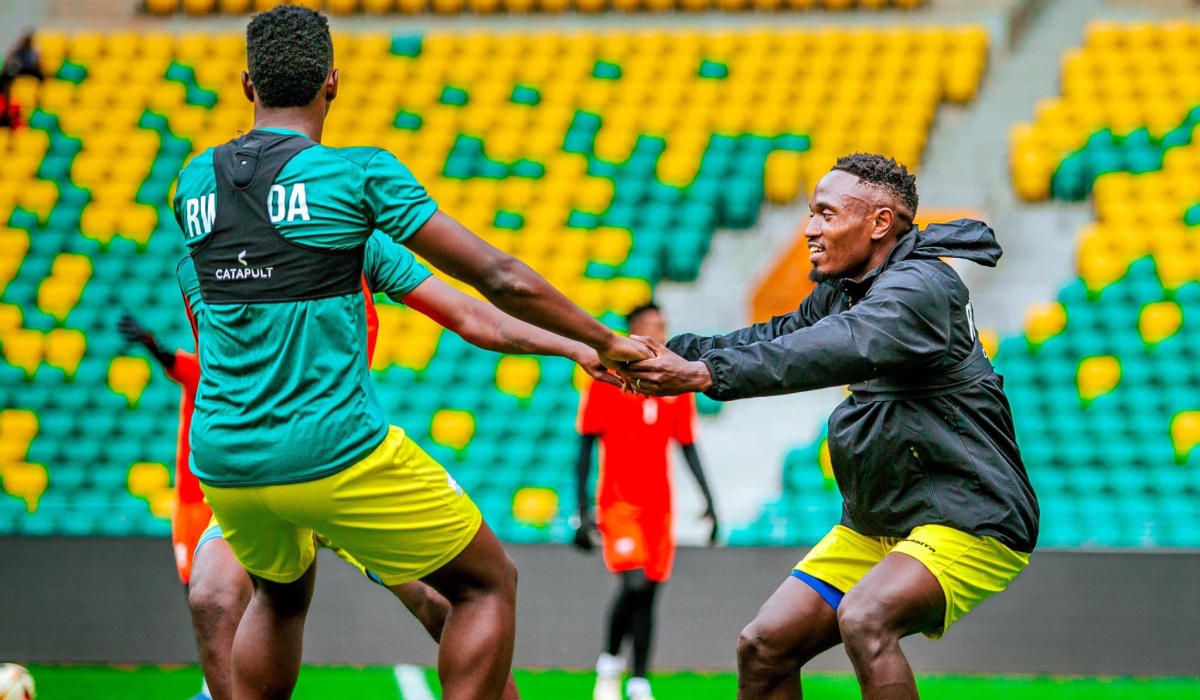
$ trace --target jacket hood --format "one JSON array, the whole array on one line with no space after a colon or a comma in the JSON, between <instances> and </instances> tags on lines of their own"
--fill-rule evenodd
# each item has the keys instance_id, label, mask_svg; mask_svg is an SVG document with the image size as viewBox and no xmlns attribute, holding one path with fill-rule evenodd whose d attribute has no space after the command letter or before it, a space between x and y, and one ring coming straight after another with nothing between
<instances>
[{"instance_id":1,"label":"jacket hood","mask_svg":"<svg viewBox=\"0 0 1200 700\"><path fill-rule=\"evenodd\" d=\"M968 219L960 219L951 222L931 225L924 229L918 229L907 235L896 245L889 262L901 259L928 259L948 257L964 259L988 267L995 267L1002 253L993 231L988 225L980 221Z\"/></svg>"}]
</instances>

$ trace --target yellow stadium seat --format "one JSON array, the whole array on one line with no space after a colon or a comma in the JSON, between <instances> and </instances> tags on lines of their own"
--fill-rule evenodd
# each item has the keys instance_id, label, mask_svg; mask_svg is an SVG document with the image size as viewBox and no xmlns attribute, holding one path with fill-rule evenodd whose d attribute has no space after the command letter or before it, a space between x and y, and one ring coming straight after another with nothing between
<instances>
[{"instance_id":1,"label":"yellow stadium seat","mask_svg":"<svg viewBox=\"0 0 1200 700\"><path fill-rule=\"evenodd\" d=\"M323 0L290 0L290 4L305 7L309 9L316 10L322 9Z\"/></svg>"},{"instance_id":2,"label":"yellow stadium seat","mask_svg":"<svg viewBox=\"0 0 1200 700\"><path fill-rule=\"evenodd\" d=\"M43 359L43 334L35 330L16 330L5 334L0 340L5 358L8 363L25 371L27 375L32 376Z\"/></svg>"},{"instance_id":3,"label":"yellow stadium seat","mask_svg":"<svg viewBox=\"0 0 1200 700\"><path fill-rule=\"evenodd\" d=\"M267 11L278 5L286 4L288 0L254 0L254 11L258 12Z\"/></svg>"},{"instance_id":4,"label":"yellow stadium seat","mask_svg":"<svg viewBox=\"0 0 1200 700\"><path fill-rule=\"evenodd\" d=\"M6 409L0 412L0 440L13 440L27 444L37 435L39 427L38 415L33 411L26 409Z\"/></svg>"},{"instance_id":5,"label":"yellow stadium seat","mask_svg":"<svg viewBox=\"0 0 1200 700\"><path fill-rule=\"evenodd\" d=\"M440 14L456 14L462 11L465 0L431 0L431 5L434 12Z\"/></svg>"},{"instance_id":6,"label":"yellow stadium seat","mask_svg":"<svg viewBox=\"0 0 1200 700\"><path fill-rule=\"evenodd\" d=\"M144 358L138 357L116 357L110 364L108 374L108 384L111 390L120 395L125 397L130 407L136 406L150 378L150 369L148 361Z\"/></svg>"},{"instance_id":7,"label":"yellow stadium seat","mask_svg":"<svg viewBox=\"0 0 1200 700\"><path fill-rule=\"evenodd\" d=\"M624 229L604 227L595 230L588 238L589 258L599 263L613 266L618 265L625 261L632 246L632 234Z\"/></svg>"},{"instance_id":8,"label":"yellow stadium seat","mask_svg":"<svg viewBox=\"0 0 1200 700\"><path fill-rule=\"evenodd\" d=\"M147 11L156 14L170 14L178 10L179 0L145 0L145 6Z\"/></svg>"},{"instance_id":9,"label":"yellow stadium seat","mask_svg":"<svg viewBox=\"0 0 1200 700\"><path fill-rule=\"evenodd\" d=\"M1025 333L1029 342L1038 345L1061 333L1067 322L1067 317L1065 309L1061 303L1053 302L1044 304L1033 305L1025 313Z\"/></svg>"},{"instance_id":10,"label":"yellow stadium seat","mask_svg":"<svg viewBox=\"0 0 1200 700\"><path fill-rule=\"evenodd\" d=\"M767 158L764 176L765 193L768 200L780 204L792 201L799 193L803 172L804 159L803 154L785 151L777 151L771 153Z\"/></svg>"},{"instance_id":11,"label":"yellow stadium seat","mask_svg":"<svg viewBox=\"0 0 1200 700\"><path fill-rule=\"evenodd\" d=\"M53 277L48 277L41 282L38 288L37 301L38 308L52 316L59 322L63 322L78 302L81 294L81 284L72 280L66 280Z\"/></svg>"},{"instance_id":12,"label":"yellow stadium seat","mask_svg":"<svg viewBox=\"0 0 1200 700\"><path fill-rule=\"evenodd\" d=\"M1183 319L1182 312L1178 304L1172 301L1163 301L1147 304L1140 310L1138 322L1139 332L1144 342L1151 344L1156 344L1174 335L1182 325Z\"/></svg>"},{"instance_id":13,"label":"yellow stadium seat","mask_svg":"<svg viewBox=\"0 0 1200 700\"><path fill-rule=\"evenodd\" d=\"M129 492L136 497L148 498L151 494L171 486L171 475L167 466L161 463L145 462L139 462L130 466L127 477L127 484Z\"/></svg>"},{"instance_id":14,"label":"yellow stadium seat","mask_svg":"<svg viewBox=\"0 0 1200 700\"><path fill-rule=\"evenodd\" d=\"M92 274L92 260L87 255L62 253L56 257L51 268L51 276L72 280L81 281L87 280Z\"/></svg>"},{"instance_id":15,"label":"yellow stadium seat","mask_svg":"<svg viewBox=\"0 0 1200 700\"><path fill-rule=\"evenodd\" d=\"M607 6L607 0L575 0L575 9L584 13L594 13L603 11Z\"/></svg>"},{"instance_id":16,"label":"yellow stadium seat","mask_svg":"<svg viewBox=\"0 0 1200 700\"><path fill-rule=\"evenodd\" d=\"M0 304L0 339L9 332L14 330L18 330L23 322L23 314L20 306L13 304Z\"/></svg>"},{"instance_id":17,"label":"yellow stadium seat","mask_svg":"<svg viewBox=\"0 0 1200 700\"><path fill-rule=\"evenodd\" d=\"M173 489L169 488L160 489L151 493L147 499L150 509L151 514L155 517L166 520L172 518L176 504L176 498Z\"/></svg>"},{"instance_id":18,"label":"yellow stadium seat","mask_svg":"<svg viewBox=\"0 0 1200 700\"><path fill-rule=\"evenodd\" d=\"M514 494L512 505L512 513L515 520L520 523L541 527L547 526L554 520L558 510L558 493L552 489L536 487L523 487Z\"/></svg>"},{"instance_id":19,"label":"yellow stadium seat","mask_svg":"<svg viewBox=\"0 0 1200 700\"><path fill-rule=\"evenodd\" d=\"M1200 411L1183 411L1178 413L1173 417L1170 428L1170 432L1175 451L1176 460L1180 463L1186 462L1189 452L1200 442Z\"/></svg>"},{"instance_id":20,"label":"yellow stadium seat","mask_svg":"<svg viewBox=\"0 0 1200 700\"><path fill-rule=\"evenodd\" d=\"M475 432L475 420L473 414L468 411L451 409L441 409L435 413L431 421L430 434L433 441L444 446L457 450L462 450L466 448Z\"/></svg>"},{"instance_id":21,"label":"yellow stadium seat","mask_svg":"<svg viewBox=\"0 0 1200 700\"><path fill-rule=\"evenodd\" d=\"M47 471L44 465L20 462L8 464L0 464L0 484L8 494L23 499L26 503L27 511L31 513L36 511L38 502L48 483Z\"/></svg>"},{"instance_id":22,"label":"yellow stadium seat","mask_svg":"<svg viewBox=\"0 0 1200 700\"><path fill-rule=\"evenodd\" d=\"M523 400L528 399L532 396L540 378L540 363L536 358L512 356L505 356L497 363L496 378L497 388L502 392Z\"/></svg>"},{"instance_id":23,"label":"yellow stadium seat","mask_svg":"<svg viewBox=\"0 0 1200 700\"><path fill-rule=\"evenodd\" d=\"M198 15L210 14L216 9L215 0L182 0L182 5L183 9L187 14Z\"/></svg>"},{"instance_id":24,"label":"yellow stadium seat","mask_svg":"<svg viewBox=\"0 0 1200 700\"><path fill-rule=\"evenodd\" d=\"M252 0L217 0L217 5L220 12L231 14L244 14L250 11L252 6Z\"/></svg>"},{"instance_id":25,"label":"yellow stadium seat","mask_svg":"<svg viewBox=\"0 0 1200 700\"><path fill-rule=\"evenodd\" d=\"M347 14L352 13L358 10L358 0L329 0L328 8L331 13L338 14Z\"/></svg>"},{"instance_id":26,"label":"yellow stadium seat","mask_svg":"<svg viewBox=\"0 0 1200 700\"><path fill-rule=\"evenodd\" d=\"M1121 366L1119 360L1112 356L1096 356L1082 359L1077 367L1077 387L1080 397L1085 403L1093 401L1097 398L1110 392L1118 386L1121 376Z\"/></svg>"},{"instance_id":27,"label":"yellow stadium seat","mask_svg":"<svg viewBox=\"0 0 1200 700\"><path fill-rule=\"evenodd\" d=\"M45 341L45 362L50 366L62 369L69 377L74 375L86 351L86 340L82 331L74 329L66 329L60 328L53 330L46 334Z\"/></svg>"}]
</instances>

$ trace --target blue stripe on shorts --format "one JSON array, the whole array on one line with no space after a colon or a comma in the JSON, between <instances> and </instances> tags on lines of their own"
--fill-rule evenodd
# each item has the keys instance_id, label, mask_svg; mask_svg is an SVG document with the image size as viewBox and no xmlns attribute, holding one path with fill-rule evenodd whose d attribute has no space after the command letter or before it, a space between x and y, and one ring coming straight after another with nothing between
<instances>
[{"instance_id":1,"label":"blue stripe on shorts","mask_svg":"<svg viewBox=\"0 0 1200 700\"><path fill-rule=\"evenodd\" d=\"M221 538L223 537L223 531L219 525L214 525L205 530L198 542L194 551L193 558L198 553L201 547L210 540Z\"/></svg>"},{"instance_id":2,"label":"blue stripe on shorts","mask_svg":"<svg viewBox=\"0 0 1200 700\"><path fill-rule=\"evenodd\" d=\"M836 612L845 594L830 584L824 581L799 570L793 570L791 576L804 582L819 594L821 598L830 605L835 612Z\"/></svg>"}]
</instances>

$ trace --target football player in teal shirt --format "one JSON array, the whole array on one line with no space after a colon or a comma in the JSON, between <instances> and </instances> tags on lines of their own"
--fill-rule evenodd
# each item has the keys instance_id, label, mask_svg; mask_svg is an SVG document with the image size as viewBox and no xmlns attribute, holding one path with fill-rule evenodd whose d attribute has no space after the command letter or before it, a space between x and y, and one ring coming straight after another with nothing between
<instances>
[{"instance_id":1,"label":"football player in teal shirt","mask_svg":"<svg viewBox=\"0 0 1200 700\"><path fill-rule=\"evenodd\" d=\"M314 532L346 551L390 587L422 579L452 605L440 642L439 672L446 700L500 698L511 663L515 625L516 569L464 491L398 427L388 426L370 383L366 353L366 314L359 283L367 239L376 228L451 276L476 288L496 307L533 325L589 346L609 368L652 356L644 345L616 335L572 303L522 262L484 242L441 211L394 156L375 148L332 149L319 144L324 120L339 85L327 22L317 13L291 5L257 15L247 28L248 72L243 74L244 92L255 104L255 127L247 135L196 157L180 175L174 209L191 254L180 268L181 283L201 302L190 306L202 371L191 435L193 468L235 555L253 578L255 591L234 639L233 682L235 698L288 698L298 676L303 625L315 579ZM507 340L516 348L531 341L517 334Z\"/></svg>"}]
</instances>

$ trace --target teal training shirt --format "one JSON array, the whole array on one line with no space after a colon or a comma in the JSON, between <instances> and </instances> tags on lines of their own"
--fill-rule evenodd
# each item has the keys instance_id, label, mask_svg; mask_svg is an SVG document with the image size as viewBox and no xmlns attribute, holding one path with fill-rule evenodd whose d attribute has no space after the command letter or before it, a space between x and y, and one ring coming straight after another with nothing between
<instances>
[{"instance_id":1,"label":"teal training shirt","mask_svg":"<svg viewBox=\"0 0 1200 700\"><path fill-rule=\"evenodd\" d=\"M196 329L201 376L190 434L193 472L205 483L218 486L249 486L294 483L319 479L347 468L370 454L386 436L388 426L370 380L367 353L366 298L360 294L286 303L204 305L195 268L190 258L179 265L178 277ZM379 148L331 148L318 144L299 153L278 174L266 204L275 228L285 239L319 248L344 249L366 244L364 269L371 291L400 299L430 275L400 243L417 231L437 210L437 205L397 158ZM216 183L212 148L195 157L181 172L173 209L190 250L194 250L210 236L216 210Z\"/></svg>"}]
</instances>

